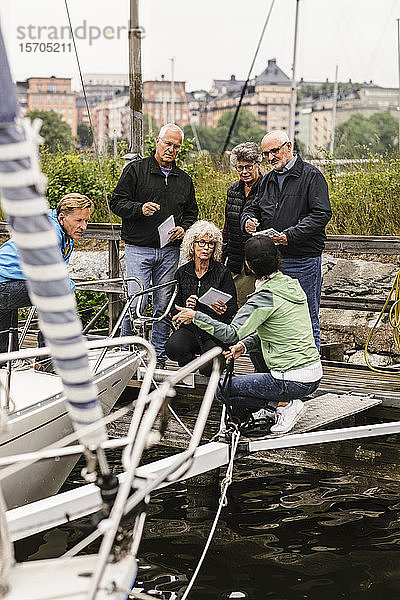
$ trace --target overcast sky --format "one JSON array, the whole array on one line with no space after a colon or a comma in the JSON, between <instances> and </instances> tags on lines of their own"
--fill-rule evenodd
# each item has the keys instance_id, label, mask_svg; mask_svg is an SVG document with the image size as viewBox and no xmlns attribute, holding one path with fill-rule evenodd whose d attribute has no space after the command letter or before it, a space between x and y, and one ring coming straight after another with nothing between
<instances>
[{"instance_id":1,"label":"overcast sky","mask_svg":"<svg viewBox=\"0 0 400 600\"><path fill-rule=\"evenodd\" d=\"M143 79L157 79L163 74L170 79L171 57L175 57L175 79L187 81L187 90L209 89L213 78L228 79L232 73L242 80L246 77L266 16L272 0L139 0L141 22L145 32L142 44ZM334 80L335 64L339 65L339 80L372 81L381 86L398 86L397 18L400 18L400 0L299 0L299 15L297 76L309 80ZM66 76L74 78L74 88L78 87L78 72L74 55L67 46L58 53L46 51L26 52L26 42L52 42L61 42L61 28L67 25L65 0L0 0L0 19L14 77L19 80L31 76ZM127 29L129 18L129 0L68 0L73 26L77 33L77 45L83 73L124 73L128 70ZM276 58L279 66L290 76L292 61L296 0L276 0L252 76L261 73L270 58Z\"/></svg>"}]
</instances>

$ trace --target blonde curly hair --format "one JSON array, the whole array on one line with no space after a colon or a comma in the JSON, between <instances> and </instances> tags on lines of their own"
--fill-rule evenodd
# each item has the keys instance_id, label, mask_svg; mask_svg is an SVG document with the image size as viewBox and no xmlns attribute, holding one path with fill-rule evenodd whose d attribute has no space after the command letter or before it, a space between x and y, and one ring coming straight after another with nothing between
<instances>
[{"instance_id":1,"label":"blonde curly hair","mask_svg":"<svg viewBox=\"0 0 400 600\"><path fill-rule=\"evenodd\" d=\"M182 264L188 262L194 258L194 242L207 234L215 243L214 251L211 257L216 260L220 260L222 253L222 233L214 224L205 220L199 220L192 225L185 233L181 246L179 263Z\"/></svg>"}]
</instances>

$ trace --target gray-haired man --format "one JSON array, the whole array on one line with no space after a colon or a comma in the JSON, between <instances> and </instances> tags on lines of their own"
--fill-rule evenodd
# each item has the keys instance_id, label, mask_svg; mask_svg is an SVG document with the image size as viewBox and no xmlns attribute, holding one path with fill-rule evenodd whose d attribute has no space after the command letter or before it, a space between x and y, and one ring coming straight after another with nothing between
<instances>
[{"instance_id":1,"label":"gray-haired man","mask_svg":"<svg viewBox=\"0 0 400 600\"><path fill-rule=\"evenodd\" d=\"M243 210L241 224L244 231L250 233L273 228L277 234L271 239L279 245L282 256L281 272L297 279L306 293L316 346L320 348L319 310L321 293L321 256L326 239L325 228L332 215L327 184L323 175L316 167L302 160L300 156L293 154L293 145L284 131L273 131L264 136L261 144L264 156L273 169L263 177L256 197Z\"/></svg>"},{"instance_id":2,"label":"gray-haired man","mask_svg":"<svg viewBox=\"0 0 400 600\"><path fill-rule=\"evenodd\" d=\"M125 168L115 189L110 203L112 211L123 219L121 236L125 243L127 277L138 277L146 289L151 285L158 285L172 280L178 264L180 244L186 230L196 221L198 212L193 183L189 175L176 166L175 158L183 142L183 132L176 124L168 123L162 127L156 140L156 150L151 156L138 161L133 161ZM153 324L152 343L155 348L159 366L163 367L166 359L165 344L169 336L169 325L164 321ZM153 316L160 316L166 308L173 290L169 287L153 293ZM172 214L175 225L169 232L170 237L167 245L161 247L158 227ZM126 317L122 326L122 335L131 334L130 321ZM136 283L130 282L128 294L133 295L138 289Z\"/></svg>"}]
</instances>

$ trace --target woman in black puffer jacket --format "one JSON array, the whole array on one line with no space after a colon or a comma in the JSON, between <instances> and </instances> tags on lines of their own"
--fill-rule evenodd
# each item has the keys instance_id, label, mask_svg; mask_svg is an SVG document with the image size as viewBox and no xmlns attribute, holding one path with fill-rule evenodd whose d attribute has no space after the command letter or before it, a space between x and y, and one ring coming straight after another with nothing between
<instances>
[{"instance_id":1,"label":"woman in black puffer jacket","mask_svg":"<svg viewBox=\"0 0 400 600\"><path fill-rule=\"evenodd\" d=\"M231 152L230 160L232 167L238 171L239 181L230 185L227 191L227 198L225 212L225 223L222 233L223 239L222 262L231 270L237 291L239 308L247 301L247 296L254 291L255 278L246 268L244 264L244 243L250 236L242 232L240 225L240 219L245 204L255 198L262 178L260 172L260 165L262 161L262 152L260 146L253 142L245 142L233 148Z\"/></svg>"},{"instance_id":2,"label":"woman in black puffer jacket","mask_svg":"<svg viewBox=\"0 0 400 600\"><path fill-rule=\"evenodd\" d=\"M197 309L225 323L230 323L237 311L236 289L230 271L218 260L221 256L222 236L218 228L210 222L204 221L198 221L187 230L181 246L181 262L185 263L176 271L175 278L178 282L178 290L175 302L177 306ZM166 344L166 354L170 359L178 362L179 366L183 366L189 362L196 356L219 344L217 340L193 324L182 326L171 335ZM229 294L233 297L225 303L221 302L214 304L210 307L199 302L199 298L212 287ZM207 365L200 370L202 374L209 375L211 371L211 365Z\"/></svg>"}]
</instances>

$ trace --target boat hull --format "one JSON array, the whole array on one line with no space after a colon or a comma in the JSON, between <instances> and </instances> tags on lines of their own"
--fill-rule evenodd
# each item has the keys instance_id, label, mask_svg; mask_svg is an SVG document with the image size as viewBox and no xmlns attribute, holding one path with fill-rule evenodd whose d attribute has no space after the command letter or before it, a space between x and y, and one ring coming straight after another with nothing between
<instances>
[{"instance_id":1,"label":"boat hull","mask_svg":"<svg viewBox=\"0 0 400 600\"><path fill-rule=\"evenodd\" d=\"M0 457L9 456L36 451L47 447L73 432L73 428L62 392L61 380L56 376L48 374L22 371L13 374L13 378L19 378L22 389L26 388L25 395L29 396L30 383L40 374L41 395L46 392L46 382L53 393L16 411L9 416L8 430L0 436ZM78 457L65 457L61 459L46 459L34 463L5 478L1 483L6 504L9 509L35 501L58 492L77 461ZM122 392L137 369L140 357L129 353L121 353L121 356L110 361L94 378L98 388L98 395L104 415L108 415ZM25 378L26 382L21 381Z\"/></svg>"}]
</instances>

